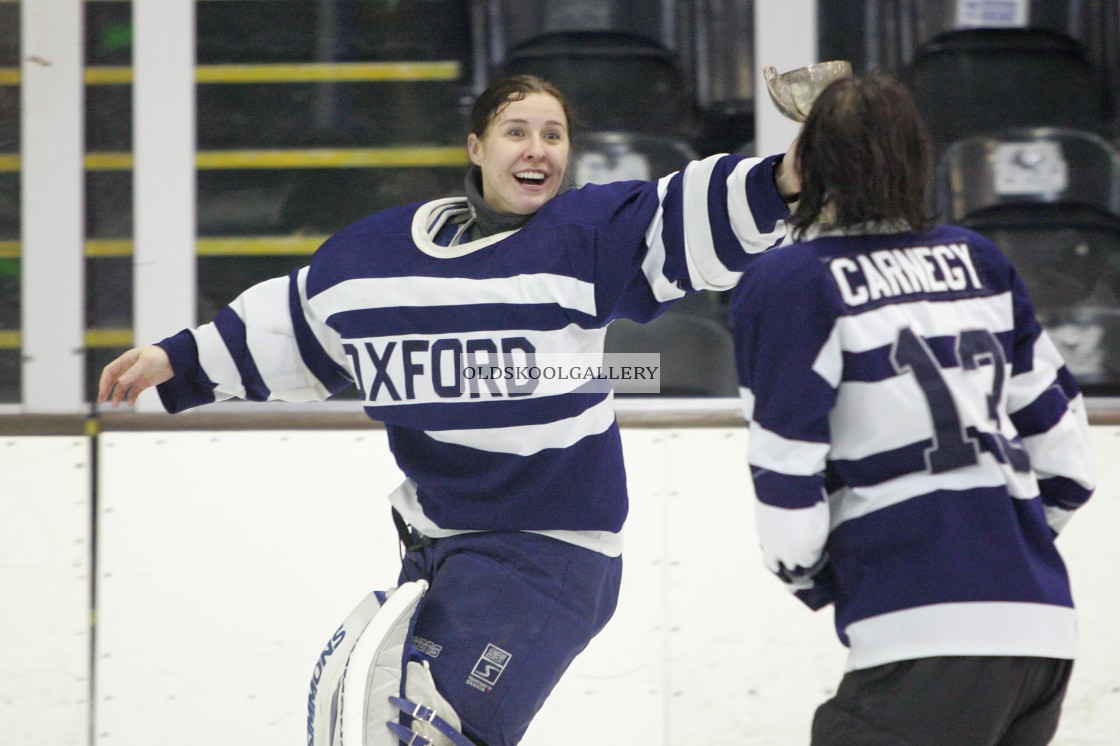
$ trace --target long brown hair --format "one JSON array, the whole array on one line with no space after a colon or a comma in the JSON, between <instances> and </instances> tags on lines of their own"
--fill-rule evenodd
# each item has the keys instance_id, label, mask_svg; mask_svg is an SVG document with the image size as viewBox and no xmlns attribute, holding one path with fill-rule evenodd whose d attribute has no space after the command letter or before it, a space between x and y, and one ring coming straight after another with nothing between
<instances>
[{"instance_id":1,"label":"long brown hair","mask_svg":"<svg viewBox=\"0 0 1120 746\"><path fill-rule=\"evenodd\" d=\"M798 168L802 189L794 217L794 238L800 240L827 210L830 223L837 228L848 228L870 222L903 220L917 231L928 229L933 222L926 203L932 172L932 158L928 133L908 89L889 75L875 73L868 76L842 79L831 84L817 99L803 127L797 150Z\"/></svg>"}]
</instances>

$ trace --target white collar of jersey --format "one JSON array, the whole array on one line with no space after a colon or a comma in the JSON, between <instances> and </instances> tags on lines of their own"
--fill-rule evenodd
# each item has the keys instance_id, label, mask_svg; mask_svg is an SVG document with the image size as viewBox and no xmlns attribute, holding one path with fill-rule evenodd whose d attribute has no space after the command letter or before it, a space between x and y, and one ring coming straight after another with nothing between
<instances>
[{"instance_id":1,"label":"white collar of jersey","mask_svg":"<svg viewBox=\"0 0 1120 746\"><path fill-rule=\"evenodd\" d=\"M907 232L913 230L906 220L893 220L871 221L844 228L839 228L827 223L820 223L809 227L801 240L806 241L821 237L863 235L890 234Z\"/></svg>"},{"instance_id":2,"label":"white collar of jersey","mask_svg":"<svg viewBox=\"0 0 1120 746\"><path fill-rule=\"evenodd\" d=\"M437 258L453 258L460 257L491 245L513 234L516 230L498 233L476 240L445 246L436 243L435 238L450 219L468 212L469 208L467 200L461 197L451 197L428 202L419 207L414 215L411 228L412 239L417 248L424 253Z\"/></svg>"}]
</instances>

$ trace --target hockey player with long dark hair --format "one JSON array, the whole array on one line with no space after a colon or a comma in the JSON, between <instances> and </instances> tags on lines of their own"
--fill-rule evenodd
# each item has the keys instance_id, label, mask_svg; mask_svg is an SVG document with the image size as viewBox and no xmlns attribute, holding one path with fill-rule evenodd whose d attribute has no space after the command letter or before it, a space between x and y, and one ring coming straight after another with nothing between
<instances>
[{"instance_id":1,"label":"hockey player with long dark hair","mask_svg":"<svg viewBox=\"0 0 1120 746\"><path fill-rule=\"evenodd\" d=\"M1086 411L1078 387L1038 321L1021 278L995 244L975 232L930 220L926 198L932 162L924 127L907 88L885 75L835 81L817 98L797 142L795 159L802 192L793 219L796 243L752 262L735 294L732 316L745 413L750 423L749 460L756 496L757 522L765 564L813 610L834 605L836 633L851 652L837 694L815 712L813 745L1042 746L1053 737L1076 650L1076 622L1070 584L1054 539L1074 510L1089 500L1094 484Z\"/></svg>"},{"instance_id":2,"label":"hockey player with long dark hair","mask_svg":"<svg viewBox=\"0 0 1120 746\"><path fill-rule=\"evenodd\" d=\"M618 594L627 497L621 445L609 389L584 384L560 391L513 374L466 379L466 370L517 369L551 355L601 358L606 327L615 318L649 321L690 290L733 288L750 259L783 241L793 176L782 157L713 156L654 182L631 181L566 190L571 118L561 93L540 78L520 76L499 81L480 96L472 113L466 195L384 210L339 231L318 250L308 267L250 288L219 313L213 322L123 354L103 370L98 400L118 405L154 384L170 413L226 399L315 401L354 385L370 418L384 422L392 451L407 479L390 497L407 549L397 591L369 597L329 641L315 667L308 707L309 745L395 743L398 735L442 743L459 731L478 744L515 744L569 664L612 617ZM396 706L408 711L398 724Z\"/></svg>"}]
</instances>

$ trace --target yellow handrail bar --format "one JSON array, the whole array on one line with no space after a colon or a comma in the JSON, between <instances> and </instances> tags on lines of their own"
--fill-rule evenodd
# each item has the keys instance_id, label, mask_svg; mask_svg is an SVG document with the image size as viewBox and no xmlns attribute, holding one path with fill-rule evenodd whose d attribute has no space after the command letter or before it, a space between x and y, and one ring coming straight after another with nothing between
<instances>
[{"instance_id":1,"label":"yellow handrail bar","mask_svg":"<svg viewBox=\"0 0 1120 746\"><path fill-rule=\"evenodd\" d=\"M332 168L460 167L469 164L464 146L413 146L345 149L339 148L240 150L199 151L196 155L196 167L200 170L234 170ZM133 169L133 155L127 152L95 152L86 154L83 165L87 171L126 171ZM0 172L15 172L21 169L21 156L15 153L0 153Z\"/></svg>"},{"instance_id":2,"label":"yellow handrail bar","mask_svg":"<svg viewBox=\"0 0 1120 746\"><path fill-rule=\"evenodd\" d=\"M203 257L260 256L310 256L330 236L314 234L312 235L284 236L201 237L196 240L196 256ZM89 239L84 242L84 256L91 258L116 258L133 256L134 242L130 239ZM21 256L21 243L14 240L0 240L0 259L15 259Z\"/></svg>"},{"instance_id":3,"label":"yellow handrail bar","mask_svg":"<svg viewBox=\"0 0 1120 746\"><path fill-rule=\"evenodd\" d=\"M426 62L375 62L246 64L200 65L195 67L195 81L200 84L230 84L364 82L443 82L459 80L462 68L458 61L430 61ZM133 83L133 68L126 66L91 66L84 69L84 82L89 85L124 85ZM0 68L0 85L20 85L22 71L14 67Z\"/></svg>"}]
</instances>

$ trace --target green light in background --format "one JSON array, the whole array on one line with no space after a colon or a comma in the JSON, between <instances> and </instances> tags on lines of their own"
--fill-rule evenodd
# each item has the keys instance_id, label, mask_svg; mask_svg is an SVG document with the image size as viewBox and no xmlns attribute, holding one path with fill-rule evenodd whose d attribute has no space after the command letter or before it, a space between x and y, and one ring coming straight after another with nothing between
<instances>
[{"instance_id":1,"label":"green light in background","mask_svg":"<svg viewBox=\"0 0 1120 746\"><path fill-rule=\"evenodd\" d=\"M104 51L109 52L132 48L132 27L130 23L124 23L118 22L108 24L102 33L101 38L101 46Z\"/></svg>"}]
</instances>

